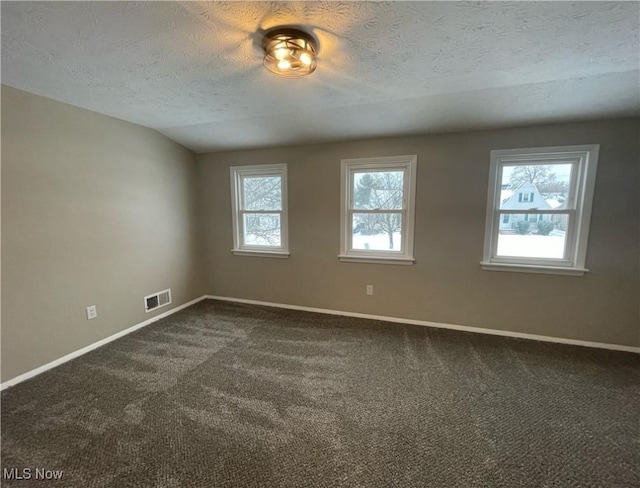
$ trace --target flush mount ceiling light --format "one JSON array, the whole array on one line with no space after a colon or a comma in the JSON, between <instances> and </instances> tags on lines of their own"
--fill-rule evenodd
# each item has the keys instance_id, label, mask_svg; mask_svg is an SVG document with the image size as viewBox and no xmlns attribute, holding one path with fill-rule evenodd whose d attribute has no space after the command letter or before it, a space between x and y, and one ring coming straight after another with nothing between
<instances>
[{"instance_id":1,"label":"flush mount ceiling light","mask_svg":"<svg viewBox=\"0 0 640 488\"><path fill-rule=\"evenodd\" d=\"M317 41L309 34L300 30L291 28L276 28L266 33L263 41L264 57L264 66L271 72L279 76L289 78L299 78L313 73L317 66L316 56L317 50Z\"/></svg>"}]
</instances>

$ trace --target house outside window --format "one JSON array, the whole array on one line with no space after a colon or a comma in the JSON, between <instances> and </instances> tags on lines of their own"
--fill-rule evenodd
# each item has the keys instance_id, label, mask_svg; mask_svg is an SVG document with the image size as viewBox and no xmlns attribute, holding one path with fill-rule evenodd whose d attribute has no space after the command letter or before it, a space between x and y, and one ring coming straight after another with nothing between
<instances>
[{"instance_id":1,"label":"house outside window","mask_svg":"<svg viewBox=\"0 0 640 488\"><path fill-rule=\"evenodd\" d=\"M349 262L363 262L389 264L414 264L413 245L417 156L405 156L341 160L341 240L339 260Z\"/></svg>"},{"instance_id":2,"label":"house outside window","mask_svg":"<svg viewBox=\"0 0 640 488\"><path fill-rule=\"evenodd\" d=\"M230 167L231 183L233 238L233 253L239 255L247 255L277 257L289 257L288 249L287 180L287 169L286 164L275 164L273 165L240 166Z\"/></svg>"},{"instance_id":3,"label":"house outside window","mask_svg":"<svg viewBox=\"0 0 640 488\"><path fill-rule=\"evenodd\" d=\"M589 228L599 145L492 151L486 222L484 254L481 266L486 270L495 270L580 275L587 271L585 267Z\"/></svg>"}]
</instances>

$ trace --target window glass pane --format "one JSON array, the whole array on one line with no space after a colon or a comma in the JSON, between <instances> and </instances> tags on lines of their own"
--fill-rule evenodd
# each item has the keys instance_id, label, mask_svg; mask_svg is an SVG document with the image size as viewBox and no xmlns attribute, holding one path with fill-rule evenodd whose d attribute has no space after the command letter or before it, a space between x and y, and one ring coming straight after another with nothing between
<instances>
[{"instance_id":1,"label":"window glass pane","mask_svg":"<svg viewBox=\"0 0 640 488\"><path fill-rule=\"evenodd\" d=\"M386 213L354 213L352 223L352 248L359 250L392 251L401 252L402 214L398 213L384 212Z\"/></svg>"},{"instance_id":2,"label":"window glass pane","mask_svg":"<svg viewBox=\"0 0 640 488\"><path fill-rule=\"evenodd\" d=\"M243 194L244 198L243 205L244 210L282 210L282 180L280 176L262 176L260 177L244 177L242 181L243 183Z\"/></svg>"},{"instance_id":3,"label":"window glass pane","mask_svg":"<svg viewBox=\"0 0 640 488\"><path fill-rule=\"evenodd\" d=\"M353 203L353 209L384 210L398 210L403 208L404 171L373 171L371 172L358 172L354 173Z\"/></svg>"},{"instance_id":4,"label":"window glass pane","mask_svg":"<svg viewBox=\"0 0 640 488\"><path fill-rule=\"evenodd\" d=\"M510 165L503 165L500 200L500 209L506 209L511 210L536 208L541 210L548 209L566 209L573 165L568 163L560 164L552 164Z\"/></svg>"},{"instance_id":5,"label":"window glass pane","mask_svg":"<svg viewBox=\"0 0 640 488\"><path fill-rule=\"evenodd\" d=\"M248 213L244 213L244 245L267 246L281 246L281 219L280 214L266 214L262 213L258 214Z\"/></svg>"},{"instance_id":6,"label":"window glass pane","mask_svg":"<svg viewBox=\"0 0 640 488\"><path fill-rule=\"evenodd\" d=\"M566 232L569 216L565 214L501 214L499 221L499 230L497 252L498 256L556 259L563 259L566 241Z\"/></svg>"}]
</instances>

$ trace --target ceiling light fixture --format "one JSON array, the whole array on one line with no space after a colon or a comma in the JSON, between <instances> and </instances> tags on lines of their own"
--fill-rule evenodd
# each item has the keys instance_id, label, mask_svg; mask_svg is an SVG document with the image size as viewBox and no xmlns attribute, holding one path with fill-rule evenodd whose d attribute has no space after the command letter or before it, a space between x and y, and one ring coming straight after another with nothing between
<instances>
[{"instance_id":1,"label":"ceiling light fixture","mask_svg":"<svg viewBox=\"0 0 640 488\"><path fill-rule=\"evenodd\" d=\"M291 28L276 28L266 33L263 41L264 57L264 66L271 72L279 76L289 78L299 78L313 73L317 66L316 56L317 50L317 41L309 34L300 30Z\"/></svg>"}]
</instances>

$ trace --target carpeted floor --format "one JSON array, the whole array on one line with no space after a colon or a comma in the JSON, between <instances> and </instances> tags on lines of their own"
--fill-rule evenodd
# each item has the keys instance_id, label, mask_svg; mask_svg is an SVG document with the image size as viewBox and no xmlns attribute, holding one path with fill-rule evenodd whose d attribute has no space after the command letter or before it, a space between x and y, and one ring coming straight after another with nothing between
<instances>
[{"instance_id":1,"label":"carpeted floor","mask_svg":"<svg viewBox=\"0 0 640 488\"><path fill-rule=\"evenodd\" d=\"M2 464L5 487L293 487L640 487L640 358L636 355L388 323L207 300L2 393ZM64 471L60 481L35 480L35 468ZM31 468L31 479L19 481L6 479L10 468Z\"/></svg>"}]
</instances>

